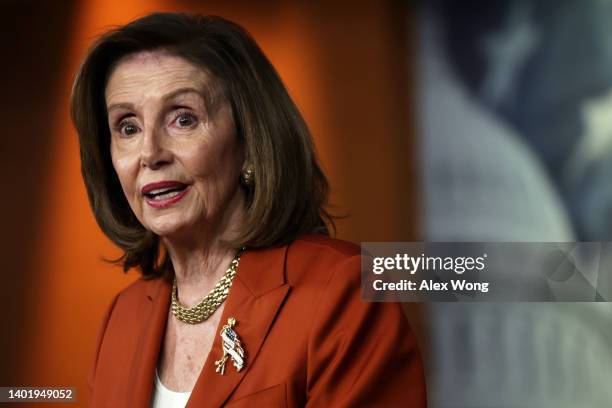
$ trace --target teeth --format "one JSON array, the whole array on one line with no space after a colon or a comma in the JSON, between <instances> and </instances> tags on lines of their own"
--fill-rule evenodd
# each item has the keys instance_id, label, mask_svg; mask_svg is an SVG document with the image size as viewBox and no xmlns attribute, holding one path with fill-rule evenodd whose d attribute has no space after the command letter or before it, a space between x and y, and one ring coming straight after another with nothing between
<instances>
[{"instance_id":1,"label":"teeth","mask_svg":"<svg viewBox=\"0 0 612 408\"><path fill-rule=\"evenodd\" d=\"M147 194L153 195L163 193L161 192L167 191L172 189L174 188L159 188L161 189L157 189L149 191Z\"/></svg>"},{"instance_id":2,"label":"teeth","mask_svg":"<svg viewBox=\"0 0 612 408\"><path fill-rule=\"evenodd\" d=\"M176 196L180 194L180 191L170 191L170 192L158 195L157 194L154 198L153 196L153 200L162 200L171 198Z\"/></svg>"}]
</instances>

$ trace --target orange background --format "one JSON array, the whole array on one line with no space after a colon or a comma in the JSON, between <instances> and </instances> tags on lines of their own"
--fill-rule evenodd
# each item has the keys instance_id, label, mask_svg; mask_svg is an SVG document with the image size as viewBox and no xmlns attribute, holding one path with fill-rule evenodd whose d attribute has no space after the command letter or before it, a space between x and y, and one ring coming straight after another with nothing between
<instances>
[{"instance_id":1,"label":"orange background","mask_svg":"<svg viewBox=\"0 0 612 408\"><path fill-rule=\"evenodd\" d=\"M253 35L277 69L312 129L321 162L332 186L331 212L349 216L338 221L338 237L354 241L409 241L418 239L418 198L415 173L416 161L413 122L410 9L394 1L306 4L274 2L249 6L222 2L96 0L84 2L5 2L2 7L8 28L2 46L3 63L1 69L4 94L0 116L5 130L1 142L4 195L0 209L5 232L2 237L5 265L0 303L2 330L1 343L0 386L77 386L78 406L85 406L86 394L85 379L93 353L94 342L101 316L113 295L137 277L135 270L124 276L120 269L104 263L100 257L114 257L120 254L97 227L88 204L80 172L77 137L69 118L68 103L73 76L93 39L113 25L122 24L153 11L180 11L219 14L244 26Z\"/></svg>"}]
</instances>

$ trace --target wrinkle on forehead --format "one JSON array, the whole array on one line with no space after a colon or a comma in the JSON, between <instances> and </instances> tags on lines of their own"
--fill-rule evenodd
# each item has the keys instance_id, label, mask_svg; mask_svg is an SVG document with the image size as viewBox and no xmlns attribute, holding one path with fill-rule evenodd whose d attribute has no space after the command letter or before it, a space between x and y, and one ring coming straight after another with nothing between
<instances>
[{"instance_id":1,"label":"wrinkle on forehead","mask_svg":"<svg viewBox=\"0 0 612 408\"><path fill-rule=\"evenodd\" d=\"M173 54L165 50L161 49L153 51L142 51L124 56L115 62L109 69L105 84L105 94L106 106L114 103L129 102L123 98L131 94L132 89L140 90L144 85L162 81L158 86L159 94L155 97L160 97L184 86L194 86L194 78L196 83L195 88L200 90L207 113L211 115L217 112L219 108L226 99L224 88L220 80L214 76L205 68L197 65L182 57ZM127 79L127 84L121 84L122 88L114 89L110 93L109 84L118 82L116 74L119 67L121 67L120 84ZM149 70L152 64L157 66L154 75L147 77L142 76L142 69ZM168 77L168 73L172 73L175 78Z\"/></svg>"}]
</instances>

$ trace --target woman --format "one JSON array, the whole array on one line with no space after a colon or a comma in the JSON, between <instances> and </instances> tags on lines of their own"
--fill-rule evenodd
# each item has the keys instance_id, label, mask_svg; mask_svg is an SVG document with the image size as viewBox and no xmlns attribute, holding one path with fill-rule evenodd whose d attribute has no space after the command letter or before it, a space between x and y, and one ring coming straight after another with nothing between
<instances>
[{"instance_id":1,"label":"woman","mask_svg":"<svg viewBox=\"0 0 612 408\"><path fill-rule=\"evenodd\" d=\"M105 234L125 252L117 263L140 269L143 277L115 296L103 320L89 381L91 407L188 406L192 407L247 406L424 406L425 395L422 368L415 339L397 304L360 301L360 250L354 245L329 238L325 221L332 222L324 209L329 185L318 165L307 127L271 64L244 29L222 18L155 13L105 34L91 48L77 76L71 100L72 116L79 136L83 175L95 217Z\"/></svg>"}]
</instances>

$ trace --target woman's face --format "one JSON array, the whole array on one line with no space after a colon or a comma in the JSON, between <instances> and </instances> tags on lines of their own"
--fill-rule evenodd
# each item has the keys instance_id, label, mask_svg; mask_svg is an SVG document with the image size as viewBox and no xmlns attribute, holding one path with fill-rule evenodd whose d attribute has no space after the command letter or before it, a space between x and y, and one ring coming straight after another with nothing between
<instances>
[{"instance_id":1,"label":"woman's face","mask_svg":"<svg viewBox=\"0 0 612 408\"><path fill-rule=\"evenodd\" d=\"M130 55L119 61L108 79L105 95L111 139L110 147L113 165L130 206L138 219L146 228L163 237L180 237L192 233L220 233L239 217L243 208L243 194L238 182L244 158L242 146L237 138L230 105L221 92L214 92L211 75L182 58L156 51Z\"/></svg>"}]
</instances>

